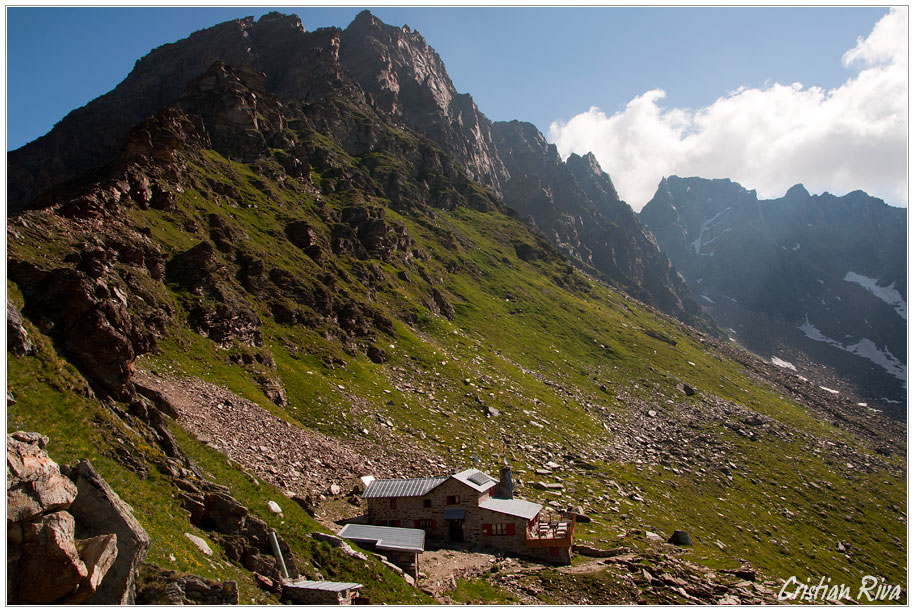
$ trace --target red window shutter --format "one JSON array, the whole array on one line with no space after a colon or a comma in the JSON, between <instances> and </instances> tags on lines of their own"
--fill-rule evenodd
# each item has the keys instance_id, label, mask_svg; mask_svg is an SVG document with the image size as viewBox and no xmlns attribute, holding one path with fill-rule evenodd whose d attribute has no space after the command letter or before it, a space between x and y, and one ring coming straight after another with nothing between
<instances>
[{"instance_id":1,"label":"red window shutter","mask_svg":"<svg viewBox=\"0 0 914 612\"><path fill-rule=\"evenodd\" d=\"M514 536L515 534L515 524L513 523L508 523L507 525L506 532L508 536Z\"/></svg>"},{"instance_id":2,"label":"red window shutter","mask_svg":"<svg viewBox=\"0 0 914 612\"><path fill-rule=\"evenodd\" d=\"M432 529L435 529L436 527L436 521L434 518L432 521Z\"/></svg>"},{"instance_id":3,"label":"red window shutter","mask_svg":"<svg viewBox=\"0 0 914 612\"><path fill-rule=\"evenodd\" d=\"M483 524L483 535L486 536L490 536L491 534L491 524Z\"/></svg>"},{"instance_id":4,"label":"red window shutter","mask_svg":"<svg viewBox=\"0 0 914 612\"><path fill-rule=\"evenodd\" d=\"M376 526L383 526L386 522L387 521L378 520L374 522Z\"/></svg>"},{"instance_id":5,"label":"red window shutter","mask_svg":"<svg viewBox=\"0 0 914 612\"><path fill-rule=\"evenodd\" d=\"M396 509L397 505L397 501L396 498L390 498L390 508L392 509Z\"/></svg>"},{"instance_id":6,"label":"red window shutter","mask_svg":"<svg viewBox=\"0 0 914 612\"><path fill-rule=\"evenodd\" d=\"M420 522L417 518L415 521L414 519L414 526L415 528L419 528L420 526Z\"/></svg>"},{"instance_id":7,"label":"red window shutter","mask_svg":"<svg viewBox=\"0 0 914 612\"><path fill-rule=\"evenodd\" d=\"M393 526L396 527L400 527L401 525L401 521L399 520L394 520L393 522Z\"/></svg>"}]
</instances>

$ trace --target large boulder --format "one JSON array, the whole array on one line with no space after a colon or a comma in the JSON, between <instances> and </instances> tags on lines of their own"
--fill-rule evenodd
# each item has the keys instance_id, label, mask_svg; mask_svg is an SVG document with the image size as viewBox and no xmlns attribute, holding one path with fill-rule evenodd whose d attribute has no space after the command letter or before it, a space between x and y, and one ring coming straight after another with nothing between
<instances>
[{"instance_id":1,"label":"large boulder","mask_svg":"<svg viewBox=\"0 0 914 612\"><path fill-rule=\"evenodd\" d=\"M31 520L43 514L69 508L77 495L77 488L72 481L61 475L58 465L48 457L44 449L48 441L47 437L31 432L17 432L7 436L7 521L20 523Z\"/></svg>"},{"instance_id":2,"label":"large boulder","mask_svg":"<svg viewBox=\"0 0 914 612\"><path fill-rule=\"evenodd\" d=\"M33 349L28 333L23 324L23 318L19 310L13 302L9 300L7 302L7 349L15 354L22 355L31 353Z\"/></svg>"},{"instance_id":3,"label":"large boulder","mask_svg":"<svg viewBox=\"0 0 914 612\"><path fill-rule=\"evenodd\" d=\"M7 603L32 605L61 604L73 605L81 603L114 604L132 603L132 587L137 565L142 561L149 544L149 538L132 516L130 510L104 482L86 460L73 468L61 468L46 454L47 437L31 432L16 432L7 436ZM131 554L139 557L132 565L126 564L123 559ZM145 546L135 547L137 532L145 539Z\"/></svg>"},{"instance_id":4,"label":"large boulder","mask_svg":"<svg viewBox=\"0 0 914 612\"><path fill-rule=\"evenodd\" d=\"M134 603L136 574L150 547L150 537L134 517L132 508L119 497L101 477L88 460L83 460L67 471L68 475L76 484L78 493L69 510L76 519L81 539L114 533L117 538L117 556L98 589L85 603L101 605L109 604L122 605Z\"/></svg>"},{"instance_id":5,"label":"large boulder","mask_svg":"<svg viewBox=\"0 0 914 612\"><path fill-rule=\"evenodd\" d=\"M88 574L87 568L80 558L75 541L75 518L64 510L39 516L35 519L9 528L21 530L18 536L21 554L15 567L15 589L12 603L39 605L56 603L75 595ZM15 541L16 536L8 537Z\"/></svg>"}]
</instances>

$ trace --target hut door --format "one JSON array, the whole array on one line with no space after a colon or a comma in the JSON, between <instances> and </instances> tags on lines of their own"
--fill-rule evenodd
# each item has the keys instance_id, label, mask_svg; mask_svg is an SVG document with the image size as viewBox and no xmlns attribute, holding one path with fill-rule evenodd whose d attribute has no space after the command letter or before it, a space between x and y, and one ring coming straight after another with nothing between
<instances>
[{"instance_id":1,"label":"hut door","mask_svg":"<svg viewBox=\"0 0 914 612\"><path fill-rule=\"evenodd\" d=\"M457 542L462 542L464 538L463 523L463 519L449 519L448 534L449 540Z\"/></svg>"}]
</instances>

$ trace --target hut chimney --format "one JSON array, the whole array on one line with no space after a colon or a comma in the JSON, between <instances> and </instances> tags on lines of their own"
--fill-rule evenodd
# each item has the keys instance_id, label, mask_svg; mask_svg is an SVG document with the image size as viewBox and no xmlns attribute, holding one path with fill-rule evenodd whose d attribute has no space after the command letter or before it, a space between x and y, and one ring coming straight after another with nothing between
<instances>
[{"instance_id":1,"label":"hut chimney","mask_svg":"<svg viewBox=\"0 0 914 612\"><path fill-rule=\"evenodd\" d=\"M510 466L506 462L500 469L498 482L494 488L493 493L493 497L501 499L513 499L513 489L514 489L511 470Z\"/></svg>"}]
</instances>

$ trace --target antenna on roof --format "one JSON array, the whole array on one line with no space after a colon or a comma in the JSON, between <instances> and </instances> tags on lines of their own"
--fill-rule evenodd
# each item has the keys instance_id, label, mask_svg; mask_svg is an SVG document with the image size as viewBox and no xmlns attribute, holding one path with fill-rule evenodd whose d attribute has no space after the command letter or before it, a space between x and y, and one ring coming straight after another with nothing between
<instances>
[{"instance_id":1,"label":"antenna on roof","mask_svg":"<svg viewBox=\"0 0 914 612\"><path fill-rule=\"evenodd\" d=\"M475 452L472 456L472 459L474 463L479 463L479 460L475 454Z\"/></svg>"}]
</instances>

